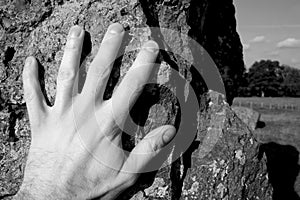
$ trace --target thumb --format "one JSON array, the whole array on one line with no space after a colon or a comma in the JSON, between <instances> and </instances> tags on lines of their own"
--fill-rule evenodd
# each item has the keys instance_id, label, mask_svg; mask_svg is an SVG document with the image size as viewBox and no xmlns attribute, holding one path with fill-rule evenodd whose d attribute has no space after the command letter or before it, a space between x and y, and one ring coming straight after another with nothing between
<instances>
[{"instance_id":1,"label":"thumb","mask_svg":"<svg viewBox=\"0 0 300 200\"><path fill-rule=\"evenodd\" d=\"M132 151L123 166L122 171L132 173L142 173L152 171L159 169L165 160L166 160L171 148L167 148L172 145L168 145L172 140L176 134L176 130L174 126L169 125L165 125L157 128L152 131L143 138L136 146Z\"/></svg>"}]
</instances>

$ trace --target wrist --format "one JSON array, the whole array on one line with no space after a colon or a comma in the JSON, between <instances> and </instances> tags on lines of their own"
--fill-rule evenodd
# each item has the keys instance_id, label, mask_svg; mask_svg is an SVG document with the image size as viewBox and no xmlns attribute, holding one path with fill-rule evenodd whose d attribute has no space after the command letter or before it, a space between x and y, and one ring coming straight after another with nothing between
<instances>
[{"instance_id":1,"label":"wrist","mask_svg":"<svg viewBox=\"0 0 300 200\"><path fill-rule=\"evenodd\" d=\"M38 200L42 199L53 200L61 200L74 199L70 192L67 188L60 180L59 172L57 175L57 170L54 170L55 163L49 154L45 154L37 156L37 153L32 153L32 155L28 157L27 162L25 169L23 181L19 190L13 199L18 200Z\"/></svg>"},{"instance_id":2,"label":"wrist","mask_svg":"<svg viewBox=\"0 0 300 200\"><path fill-rule=\"evenodd\" d=\"M29 181L24 179L24 180L19 190L15 196L14 195L14 200L38 200L42 199L53 200L64 200L75 199L69 194L67 194L67 190L64 190L58 187L50 182L46 181L40 182L42 181L38 181L36 178Z\"/></svg>"}]
</instances>

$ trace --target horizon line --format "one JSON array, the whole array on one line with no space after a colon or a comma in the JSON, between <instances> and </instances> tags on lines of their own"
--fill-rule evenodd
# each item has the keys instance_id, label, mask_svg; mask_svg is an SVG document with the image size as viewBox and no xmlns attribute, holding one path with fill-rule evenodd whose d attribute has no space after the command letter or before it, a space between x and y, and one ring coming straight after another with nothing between
<instances>
[{"instance_id":1,"label":"horizon line","mask_svg":"<svg viewBox=\"0 0 300 200\"><path fill-rule=\"evenodd\" d=\"M238 25L238 28L300 28L300 24L289 24L287 25L245 25L247 26Z\"/></svg>"}]
</instances>

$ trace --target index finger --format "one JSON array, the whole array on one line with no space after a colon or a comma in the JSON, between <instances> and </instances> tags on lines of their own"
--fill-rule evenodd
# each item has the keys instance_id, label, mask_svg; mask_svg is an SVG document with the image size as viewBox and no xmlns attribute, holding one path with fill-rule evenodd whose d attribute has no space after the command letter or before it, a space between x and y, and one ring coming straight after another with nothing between
<instances>
[{"instance_id":1,"label":"index finger","mask_svg":"<svg viewBox=\"0 0 300 200\"><path fill-rule=\"evenodd\" d=\"M128 114L130 109L135 102L138 97L141 93L144 86L147 82L151 73L157 57L159 51L159 47L157 43L153 41L148 41L142 48L132 66L129 70L111 98L112 104L113 113L115 120L123 120Z\"/></svg>"}]
</instances>

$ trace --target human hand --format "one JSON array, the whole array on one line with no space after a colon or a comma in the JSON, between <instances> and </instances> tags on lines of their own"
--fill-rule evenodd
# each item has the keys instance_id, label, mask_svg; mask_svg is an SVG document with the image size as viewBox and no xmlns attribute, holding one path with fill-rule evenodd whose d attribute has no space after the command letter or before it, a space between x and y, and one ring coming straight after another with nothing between
<instances>
[{"instance_id":1,"label":"human hand","mask_svg":"<svg viewBox=\"0 0 300 200\"><path fill-rule=\"evenodd\" d=\"M114 199L124 190L134 184L139 174L162 153L161 149L172 140L175 135L175 127L168 125L160 127L150 132L133 150L127 157L122 149L121 130L119 126L123 124L128 114L128 110L138 97L147 81L155 62L158 52L158 45L151 40L146 43L138 55L132 67L127 73L123 80L114 93L111 99L103 101L103 96L113 63L116 57L124 35L124 30L120 24L113 24L108 28L98 53L95 57L89 68L84 86L81 93L77 91L78 71L84 35L84 31L79 26L71 27L58 75L57 82L57 90L55 104L51 107L47 106L46 102L41 90L38 78L38 64L34 57L29 57L26 61L23 73L24 93L30 121L32 139L22 186L14 199L88 199L92 198L107 199Z\"/></svg>"}]
</instances>

